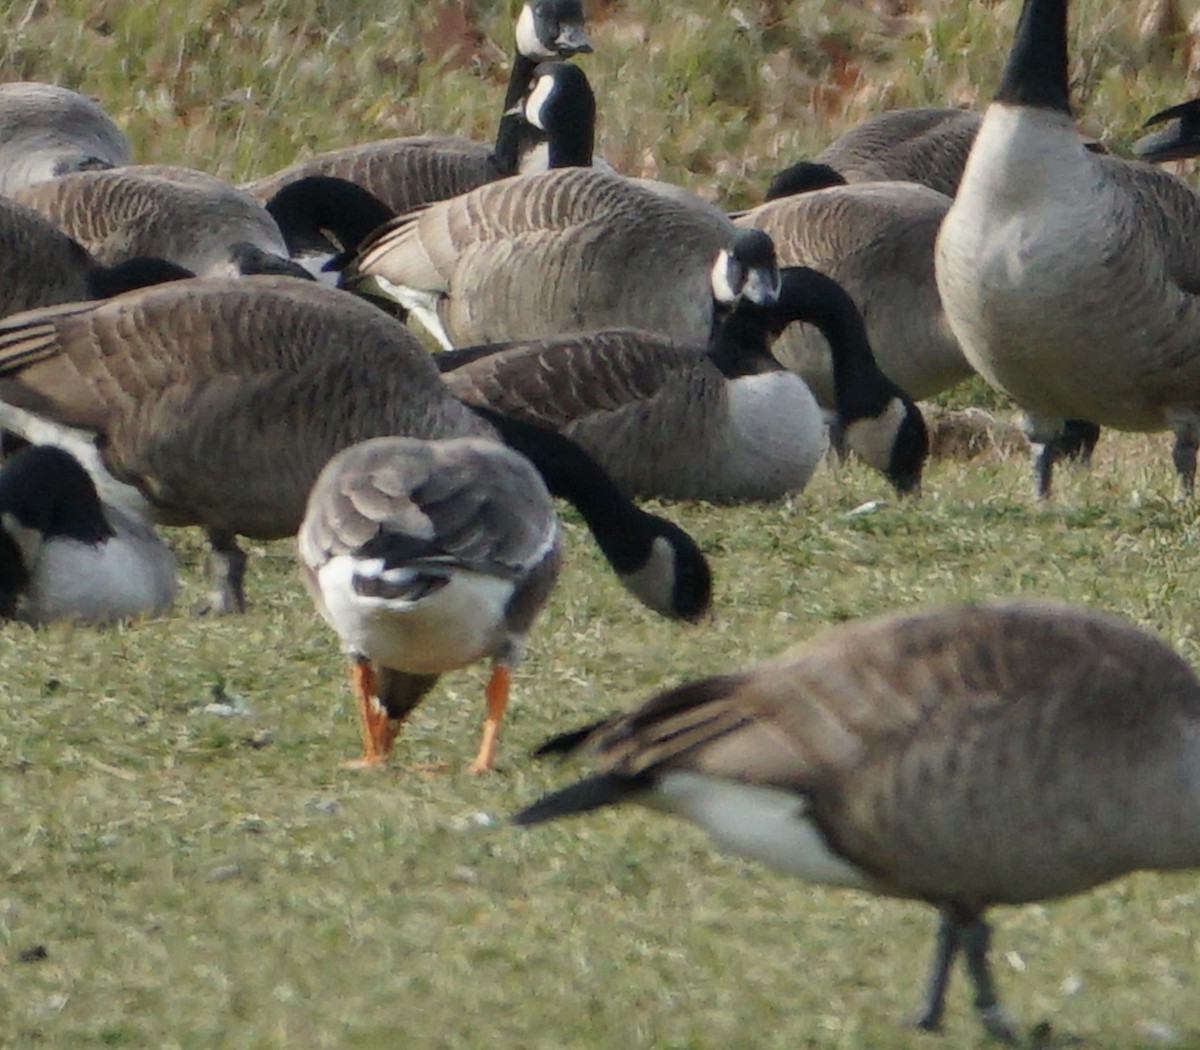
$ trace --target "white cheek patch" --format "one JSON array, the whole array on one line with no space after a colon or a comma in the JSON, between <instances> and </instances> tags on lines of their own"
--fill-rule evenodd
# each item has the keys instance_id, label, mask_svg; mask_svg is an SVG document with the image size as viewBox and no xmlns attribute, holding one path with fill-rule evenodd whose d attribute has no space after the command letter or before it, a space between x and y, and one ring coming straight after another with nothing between
<instances>
[{"instance_id":1,"label":"white cheek patch","mask_svg":"<svg viewBox=\"0 0 1200 1050\"><path fill-rule=\"evenodd\" d=\"M537 34L535 18L531 6L527 3L523 7L516 26L516 42L519 53L528 58L535 59L550 59L556 57L556 52L542 43Z\"/></svg>"},{"instance_id":2,"label":"white cheek patch","mask_svg":"<svg viewBox=\"0 0 1200 1050\"><path fill-rule=\"evenodd\" d=\"M711 272L713 295L718 302L732 304L737 301L741 293L741 289L732 287L729 279L731 266L739 265L732 260L728 251L723 249L719 252Z\"/></svg>"},{"instance_id":3,"label":"white cheek patch","mask_svg":"<svg viewBox=\"0 0 1200 1050\"><path fill-rule=\"evenodd\" d=\"M845 444L870 466L885 473L890 465L894 445L900 428L907 416L906 405L898 398L892 398L882 413L874 417L868 417L851 422L845 429Z\"/></svg>"},{"instance_id":4,"label":"white cheek patch","mask_svg":"<svg viewBox=\"0 0 1200 1050\"><path fill-rule=\"evenodd\" d=\"M525 104L525 119L533 126L543 131L547 130L543 115L544 109L554 95L555 85L553 76L542 76L536 79L534 88L530 93Z\"/></svg>"}]
</instances>

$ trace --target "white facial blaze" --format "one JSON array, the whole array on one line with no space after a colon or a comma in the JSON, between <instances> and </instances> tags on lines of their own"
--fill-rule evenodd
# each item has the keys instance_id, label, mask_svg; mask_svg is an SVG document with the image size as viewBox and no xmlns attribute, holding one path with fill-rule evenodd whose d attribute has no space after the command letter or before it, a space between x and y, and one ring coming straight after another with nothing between
<instances>
[{"instance_id":1,"label":"white facial blaze","mask_svg":"<svg viewBox=\"0 0 1200 1050\"><path fill-rule=\"evenodd\" d=\"M728 250L722 249L718 254L711 272L713 295L717 301L726 304L731 304L736 302L740 295L741 287L734 288L730 281L730 268L740 266L730 256Z\"/></svg>"},{"instance_id":2,"label":"white facial blaze","mask_svg":"<svg viewBox=\"0 0 1200 1050\"><path fill-rule=\"evenodd\" d=\"M539 39L536 29L535 17L531 6L527 3L523 7L518 19L516 29L516 43L518 51L527 58L536 59L550 59L556 57L556 53Z\"/></svg>"}]
</instances>

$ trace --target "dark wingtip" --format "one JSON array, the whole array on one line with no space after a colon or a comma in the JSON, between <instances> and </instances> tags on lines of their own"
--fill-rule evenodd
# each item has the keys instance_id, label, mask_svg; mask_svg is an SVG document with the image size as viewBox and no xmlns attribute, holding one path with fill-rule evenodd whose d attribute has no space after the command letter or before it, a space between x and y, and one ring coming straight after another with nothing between
<instances>
[{"instance_id":1,"label":"dark wingtip","mask_svg":"<svg viewBox=\"0 0 1200 1050\"><path fill-rule=\"evenodd\" d=\"M608 720L604 719L573 730L556 735L546 740L533 753L534 757L541 758L553 755L565 756L572 753L580 748L588 738L594 734L598 729L606 724Z\"/></svg>"},{"instance_id":2,"label":"dark wingtip","mask_svg":"<svg viewBox=\"0 0 1200 1050\"><path fill-rule=\"evenodd\" d=\"M569 815L585 813L596 809L626 801L639 792L640 786L636 779L618 774L604 773L587 777L558 791L550 793L514 815L510 820L516 826L528 826Z\"/></svg>"},{"instance_id":3,"label":"dark wingtip","mask_svg":"<svg viewBox=\"0 0 1200 1050\"><path fill-rule=\"evenodd\" d=\"M764 199L767 202L794 195L846 184L844 176L828 164L812 161L802 161L792 165L775 175L768 186Z\"/></svg>"}]
</instances>

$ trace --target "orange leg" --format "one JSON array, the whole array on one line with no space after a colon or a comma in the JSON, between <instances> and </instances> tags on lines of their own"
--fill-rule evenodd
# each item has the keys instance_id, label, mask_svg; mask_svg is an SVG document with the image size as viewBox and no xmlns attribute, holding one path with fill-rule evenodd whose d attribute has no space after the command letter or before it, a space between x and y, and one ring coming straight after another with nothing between
<instances>
[{"instance_id":1,"label":"orange leg","mask_svg":"<svg viewBox=\"0 0 1200 1050\"><path fill-rule=\"evenodd\" d=\"M496 665L486 688L487 714L483 726L482 738L477 756L469 768L469 772L476 774L493 770L498 738L499 726L508 702L510 679L510 673L507 667Z\"/></svg>"},{"instance_id":2,"label":"orange leg","mask_svg":"<svg viewBox=\"0 0 1200 1050\"><path fill-rule=\"evenodd\" d=\"M368 661L361 660L353 662L350 668L351 685L357 701L361 718L364 753L360 759L348 760L341 764L343 768L364 769L386 766L400 726L400 720L391 720L377 698L377 680L374 670Z\"/></svg>"}]
</instances>

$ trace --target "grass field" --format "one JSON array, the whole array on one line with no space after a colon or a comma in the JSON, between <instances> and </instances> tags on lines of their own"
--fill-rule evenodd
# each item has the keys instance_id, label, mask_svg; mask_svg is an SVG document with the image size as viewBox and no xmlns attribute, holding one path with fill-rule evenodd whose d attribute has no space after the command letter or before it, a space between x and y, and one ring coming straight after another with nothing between
<instances>
[{"instance_id":1,"label":"grass field","mask_svg":"<svg viewBox=\"0 0 1200 1050\"><path fill-rule=\"evenodd\" d=\"M898 1024L914 1006L932 944L933 914L922 907L815 888L714 853L692 828L641 812L605 814L519 833L505 817L573 773L526 757L544 736L638 701L656 687L768 656L827 624L901 606L1012 594L1051 595L1126 614L1200 662L1200 509L1177 499L1166 439L1105 434L1092 473L1063 471L1055 505L1033 506L1028 466L1020 458L932 464L920 504L896 504L879 477L858 466L821 472L803 496L770 507L661 507L693 532L714 561L718 613L714 623L691 629L653 618L624 594L569 514L569 563L517 676L496 775L471 778L486 668L448 675L404 731L392 769L372 775L339 770L359 741L340 653L301 589L289 543L253 547L245 618L199 619L201 543L189 532L172 533L184 563L185 594L171 618L109 630L4 626L0 650L0 1047L238 1047L835 1048L961 1047L982 1044L960 979L943 1038L914 1034ZM108 0L10 6L0 57L3 77L57 80L98 96L131 133L139 159L183 162L238 178L266 172L305 151L432 127L487 136L498 107L514 4L475 3L463 24L434 6L361 0L350 17L324 0L131 4ZM629 171L682 180L732 205L752 201L770 171L879 107L937 102L982 104L1000 66L1017 4L932 0L921 15L887 21L870 8L829 0L731 5L631 0L594 6L597 53L583 60L600 93L602 139L613 162ZM1200 885L1193 876L1137 876L1076 900L997 913L997 971L1006 1003L1027 1028L1045 1019L1093 1047L1200 1047ZM1190 94L1183 55L1156 61L1137 36L1133 6L1078 2L1076 79L1088 130L1121 146L1148 112ZM487 36L471 63L446 45L472 22Z\"/></svg>"}]
</instances>

